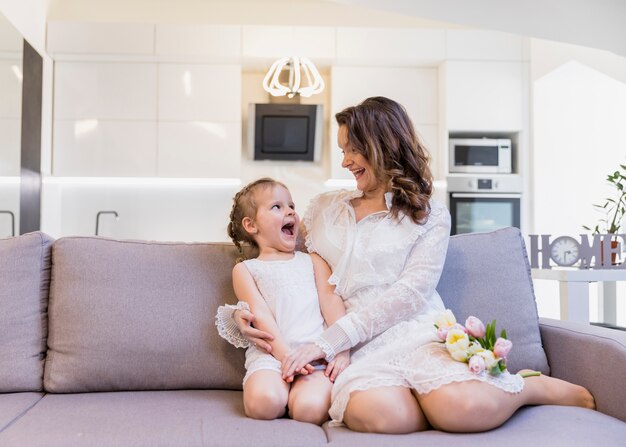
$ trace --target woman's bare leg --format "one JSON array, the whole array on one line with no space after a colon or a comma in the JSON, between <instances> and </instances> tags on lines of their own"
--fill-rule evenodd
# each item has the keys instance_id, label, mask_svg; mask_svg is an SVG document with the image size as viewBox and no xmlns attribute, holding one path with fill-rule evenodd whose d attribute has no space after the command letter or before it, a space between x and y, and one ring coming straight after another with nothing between
<instances>
[{"instance_id":1,"label":"woman's bare leg","mask_svg":"<svg viewBox=\"0 0 626 447\"><path fill-rule=\"evenodd\" d=\"M351 429L355 431L366 432L395 434L408 433L422 431L428 428L428 423L415 397L409 388L401 387L380 387L361 391L355 391L350 394L350 398L344 414L343 422Z\"/></svg>"},{"instance_id":2,"label":"woman's bare leg","mask_svg":"<svg viewBox=\"0 0 626 447\"><path fill-rule=\"evenodd\" d=\"M576 406L593 409L595 405L592 395L583 387L558 379L542 375L525 378L525 388L519 393L515 394L508 393L496 387L483 382L477 381L458 382L446 385L425 395L418 395L418 400L423 412L432 426L440 430L452 432L477 432L489 430L498 427L509 419L517 409L525 405L561 405Z\"/></svg>"},{"instance_id":3,"label":"woman's bare leg","mask_svg":"<svg viewBox=\"0 0 626 447\"><path fill-rule=\"evenodd\" d=\"M280 372L269 370L260 370L253 373L247 380L243 388L244 411L247 416L255 419L272 420L283 416L287 406L289 390L290 386L282 378Z\"/></svg>"},{"instance_id":4,"label":"woman's bare leg","mask_svg":"<svg viewBox=\"0 0 626 447\"><path fill-rule=\"evenodd\" d=\"M312 423L318 425L322 425L329 417L328 411L330 406L330 402L332 383L324 374L321 370L308 375L300 375L296 377L292 385L288 400L288 407L290 417L295 420Z\"/></svg>"}]
</instances>

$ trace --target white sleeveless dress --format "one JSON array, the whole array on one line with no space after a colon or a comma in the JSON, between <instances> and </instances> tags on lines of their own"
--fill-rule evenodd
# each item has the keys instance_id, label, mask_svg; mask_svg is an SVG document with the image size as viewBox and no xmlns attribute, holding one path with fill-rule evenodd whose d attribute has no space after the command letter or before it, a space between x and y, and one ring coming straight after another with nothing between
<instances>
[{"instance_id":1,"label":"white sleeveless dress","mask_svg":"<svg viewBox=\"0 0 626 447\"><path fill-rule=\"evenodd\" d=\"M285 341L292 347L315 340L324 331L324 321L321 314L315 281L312 261L310 255L297 251L292 259L283 261L265 261L257 259L251 259L243 261L255 281L256 285L274 316L276 322ZM263 369L281 372L281 363L271 355L259 350L254 346L248 346L245 363L246 373L243 383L255 372Z\"/></svg>"}]
</instances>

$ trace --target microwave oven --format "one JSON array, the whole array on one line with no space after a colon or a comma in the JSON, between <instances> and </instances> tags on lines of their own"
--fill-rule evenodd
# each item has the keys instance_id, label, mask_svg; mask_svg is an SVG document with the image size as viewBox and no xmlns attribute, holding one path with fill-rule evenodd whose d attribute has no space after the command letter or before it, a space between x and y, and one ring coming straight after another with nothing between
<instances>
[{"instance_id":1,"label":"microwave oven","mask_svg":"<svg viewBox=\"0 0 626 447\"><path fill-rule=\"evenodd\" d=\"M449 172L454 173L512 173L511 139L475 138L451 138L449 141Z\"/></svg>"}]
</instances>

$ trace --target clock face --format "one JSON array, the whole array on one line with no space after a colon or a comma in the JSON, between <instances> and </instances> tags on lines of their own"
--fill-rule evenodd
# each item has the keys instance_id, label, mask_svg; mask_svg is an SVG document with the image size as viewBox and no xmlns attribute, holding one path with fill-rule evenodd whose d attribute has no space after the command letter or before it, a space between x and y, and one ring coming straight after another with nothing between
<instances>
[{"instance_id":1,"label":"clock face","mask_svg":"<svg viewBox=\"0 0 626 447\"><path fill-rule=\"evenodd\" d=\"M576 240L568 236L561 236L554 240L550 246L550 257L558 266L570 266L574 264L579 260L580 254L580 245Z\"/></svg>"}]
</instances>

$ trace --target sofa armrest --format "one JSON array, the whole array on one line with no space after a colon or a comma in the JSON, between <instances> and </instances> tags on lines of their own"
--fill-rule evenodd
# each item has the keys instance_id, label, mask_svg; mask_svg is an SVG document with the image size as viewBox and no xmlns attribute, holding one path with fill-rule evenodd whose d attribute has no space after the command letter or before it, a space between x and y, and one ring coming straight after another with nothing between
<instances>
[{"instance_id":1,"label":"sofa armrest","mask_svg":"<svg viewBox=\"0 0 626 447\"><path fill-rule=\"evenodd\" d=\"M592 393L595 399L598 411L617 418L626 422L626 389L622 375L626 368L626 332L597 326L545 318L539 318L541 336L550 367L552 376L584 386Z\"/></svg>"}]
</instances>

